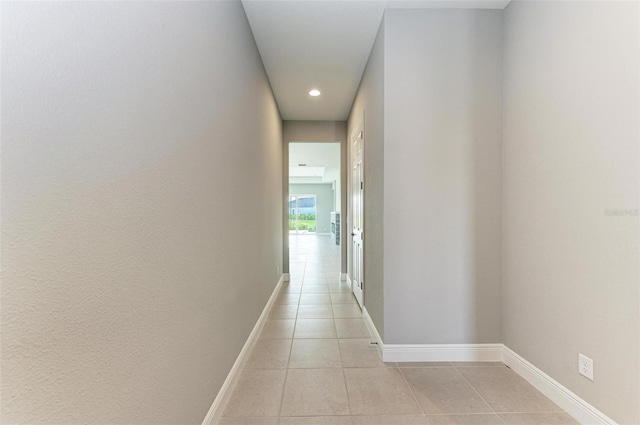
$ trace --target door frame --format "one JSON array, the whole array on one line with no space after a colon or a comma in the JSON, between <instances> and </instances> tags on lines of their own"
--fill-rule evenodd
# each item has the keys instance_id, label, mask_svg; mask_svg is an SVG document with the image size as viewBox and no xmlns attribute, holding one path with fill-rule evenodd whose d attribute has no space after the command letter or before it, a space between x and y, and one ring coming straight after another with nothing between
<instances>
[{"instance_id":1,"label":"door frame","mask_svg":"<svg viewBox=\"0 0 640 425\"><path fill-rule=\"evenodd\" d=\"M346 122L336 121L288 121L284 120L282 128L282 261L283 280L289 280L289 265L290 261L288 219L289 177L289 143L338 143L340 147L341 220L347 220L349 215L345 213L349 205L348 189L349 149L349 136ZM341 248L341 274L340 279L343 281L347 279L348 269L348 238L347 223L343 221L341 228L340 244Z\"/></svg>"}]
</instances>

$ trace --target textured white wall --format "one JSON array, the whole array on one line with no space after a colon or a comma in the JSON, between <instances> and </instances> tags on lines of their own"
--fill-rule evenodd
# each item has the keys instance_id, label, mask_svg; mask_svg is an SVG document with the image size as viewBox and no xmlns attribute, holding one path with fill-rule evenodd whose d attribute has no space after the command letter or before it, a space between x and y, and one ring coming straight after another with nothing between
<instances>
[{"instance_id":1,"label":"textured white wall","mask_svg":"<svg viewBox=\"0 0 640 425\"><path fill-rule=\"evenodd\" d=\"M505 12L503 275L503 336L505 344L621 424L640 424L640 372L639 365L640 301L638 219L640 82L639 61L639 7L637 2L592 1L578 2L518 2L510 3ZM594 382L578 375L577 360L579 351L594 359ZM608 216L606 210L632 210L631 216Z\"/></svg>"},{"instance_id":2,"label":"textured white wall","mask_svg":"<svg viewBox=\"0 0 640 425\"><path fill-rule=\"evenodd\" d=\"M492 343L501 341L501 262L501 227L502 11L488 10L388 10L385 14L384 128L384 266L385 342L401 344L420 343Z\"/></svg>"},{"instance_id":3,"label":"textured white wall","mask_svg":"<svg viewBox=\"0 0 640 425\"><path fill-rule=\"evenodd\" d=\"M240 2L2 2L2 406L1 423L196 424L202 420L277 282L276 268L282 261L282 166L281 121Z\"/></svg>"}]
</instances>

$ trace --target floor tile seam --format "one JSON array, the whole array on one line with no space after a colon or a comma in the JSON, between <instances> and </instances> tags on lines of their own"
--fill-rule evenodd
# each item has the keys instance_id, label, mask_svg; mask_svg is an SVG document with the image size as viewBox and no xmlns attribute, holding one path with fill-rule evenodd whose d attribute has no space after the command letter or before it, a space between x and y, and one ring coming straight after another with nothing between
<instances>
[{"instance_id":1,"label":"floor tile seam","mask_svg":"<svg viewBox=\"0 0 640 425\"><path fill-rule=\"evenodd\" d=\"M498 368L507 367L507 366L503 364L504 365L457 365L453 362L451 362L451 366L457 368L455 369L474 368L482 368L480 367L489 368Z\"/></svg>"},{"instance_id":2,"label":"floor tile seam","mask_svg":"<svg viewBox=\"0 0 640 425\"><path fill-rule=\"evenodd\" d=\"M280 400L277 417L280 417L281 412L284 398L284 395L286 387L288 374L289 369L288 366L285 370L285 373L284 380L280 396ZM290 359L290 354L289 353L289 357ZM288 359L287 363L288 363L289 359Z\"/></svg>"},{"instance_id":3,"label":"floor tile seam","mask_svg":"<svg viewBox=\"0 0 640 425\"><path fill-rule=\"evenodd\" d=\"M339 352L340 358L340 362L342 366L343 372L343 376L344 374L344 368L345 370L343 358L342 349L340 342L341 338L336 338L337 340ZM346 375L344 376L345 380L345 386L346 384Z\"/></svg>"},{"instance_id":4,"label":"floor tile seam","mask_svg":"<svg viewBox=\"0 0 640 425\"><path fill-rule=\"evenodd\" d=\"M290 341L286 365L288 366L289 364L290 359L293 346L294 338L293 340L293 336L291 339L287 339Z\"/></svg>"},{"instance_id":5,"label":"floor tile seam","mask_svg":"<svg viewBox=\"0 0 640 425\"><path fill-rule=\"evenodd\" d=\"M418 413L410 414L395 413L397 414L360 414L338 415L317 414L313 415L306 415L284 416L279 415L277 416L253 416L231 417L220 418L223 419L250 419L283 418L324 418L328 417L332 418L357 417L374 417L378 416L382 417L386 416L411 417L423 417L427 418L431 416L468 416L491 415L496 415L491 413L465 414L416 414Z\"/></svg>"},{"instance_id":6,"label":"floor tile seam","mask_svg":"<svg viewBox=\"0 0 640 425\"><path fill-rule=\"evenodd\" d=\"M566 411L562 410L556 410L554 411L501 411L496 411L496 414L500 415L502 414L506 415L517 414L526 414L530 415L541 414L566 414L570 416Z\"/></svg>"},{"instance_id":7,"label":"floor tile seam","mask_svg":"<svg viewBox=\"0 0 640 425\"><path fill-rule=\"evenodd\" d=\"M300 317L300 319L305 320L320 320L327 319L325 320L333 319L333 317Z\"/></svg>"},{"instance_id":8,"label":"floor tile seam","mask_svg":"<svg viewBox=\"0 0 640 425\"><path fill-rule=\"evenodd\" d=\"M287 361L286 366L284 380L281 393L279 409L278 410L278 417L279 419L282 409L287 380L291 355L293 348L293 344L297 322L297 318L294 322L294 326L291 340L291 344L289 348L289 353L287 357Z\"/></svg>"},{"instance_id":9,"label":"floor tile seam","mask_svg":"<svg viewBox=\"0 0 640 425\"><path fill-rule=\"evenodd\" d=\"M404 364L402 362L398 362L399 368L404 369L427 369L444 368L449 367L449 368L453 367L449 365L443 365L439 366L439 365L419 366L400 366L400 364Z\"/></svg>"},{"instance_id":10,"label":"floor tile seam","mask_svg":"<svg viewBox=\"0 0 640 425\"><path fill-rule=\"evenodd\" d=\"M328 417L335 418L349 418L353 416L355 416L350 414L338 415L302 415L298 414L296 415L288 416L284 415L280 415L276 417L254 417L257 418L280 418L278 419L284 418L288 419L293 418L324 418Z\"/></svg>"},{"instance_id":11,"label":"floor tile seam","mask_svg":"<svg viewBox=\"0 0 640 425\"><path fill-rule=\"evenodd\" d=\"M338 339L352 340L355 339L366 339L361 336L338 336Z\"/></svg>"},{"instance_id":12,"label":"floor tile seam","mask_svg":"<svg viewBox=\"0 0 640 425\"><path fill-rule=\"evenodd\" d=\"M416 416L421 417L426 417L426 415L417 413L401 413L389 414L386 413L382 414L353 414L350 416L355 417L368 417L385 416L389 416L396 417L394 416L407 417L412 417Z\"/></svg>"},{"instance_id":13,"label":"floor tile seam","mask_svg":"<svg viewBox=\"0 0 640 425\"><path fill-rule=\"evenodd\" d=\"M490 416L488 415L495 416L502 424L506 425L503 419L496 413L470 413L472 414L467 413L463 414L455 413L452 414L451 413L447 414L434 414L424 415L427 419L428 422L428 418L434 416L476 416L483 415Z\"/></svg>"},{"instance_id":14,"label":"floor tile seam","mask_svg":"<svg viewBox=\"0 0 640 425\"><path fill-rule=\"evenodd\" d=\"M352 408L349 394L349 390L347 382L347 380L344 367L342 367L342 374L345 386L345 390L347 398L347 403L350 415L351 417ZM342 362L342 357L341 358L341 364ZM340 356L342 356L342 355L340 352Z\"/></svg>"},{"instance_id":15,"label":"floor tile seam","mask_svg":"<svg viewBox=\"0 0 640 425\"><path fill-rule=\"evenodd\" d=\"M292 337L281 337L277 338L261 338L261 340L266 341L283 340L290 340L295 339Z\"/></svg>"},{"instance_id":16,"label":"floor tile seam","mask_svg":"<svg viewBox=\"0 0 640 425\"><path fill-rule=\"evenodd\" d=\"M416 396L404 373L401 368L398 367L397 369L402 377L405 383L409 389L413 398L415 402L418 406L423 415L426 415L421 405L418 401Z\"/></svg>"},{"instance_id":17,"label":"floor tile seam","mask_svg":"<svg viewBox=\"0 0 640 425\"><path fill-rule=\"evenodd\" d=\"M488 412L483 413L428 413L424 415L428 417L431 416L481 416L479 415L488 416L498 416L498 413L492 412Z\"/></svg>"},{"instance_id":18,"label":"floor tile seam","mask_svg":"<svg viewBox=\"0 0 640 425\"><path fill-rule=\"evenodd\" d=\"M306 366L304 367L288 367L288 369L295 370L310 370L329 369L343 369L343 367L341 366L320 366L312 367Z\"/></svg>"},{"instance_id":19,"label":"floor tile seam","mask_svg":"<svg viewBox=\"0 0 640 425\"><path fill-rule=\"evenodd\" d=\"M298 340L306 339L313 340L321 340L334 339L338 339L334 337L312 337L308 336L300 337L295 337L295 335L293 339Z\"/></svg>"},{"instance_id":20,"label":"floor tile seam","mask_svg":"<svg viewBox=\"0 0 640 425\"><path fill-rule=\"evenodd\" d=\"M497 418L498 416L499 421L503 423L505 425L507 425L505 421L500 415L496 413Z\"/></svg>"},{"instance_id":21,"label":"floor tile seam","mask_svg":"<svg viewBox=\"0 0 640 425\"><path fill-rule=\"evenodd\" d=\"M383 367L375 365L371 366L341 366L345 369L398 369L397 367L389 366Z\"/></svg>"},{"instance_id":22,"label":"floor tile seam","mask_svg":"<svg viewBox=\"0 0 640 425\"><path fill-rule=\"evenodd\" d=\"M491 409L493 413L497 413L491 404L488 403L485 399L470 381L454 366L453 367L453 368L464 380L473 390L487 406Z\"/></svg>"},{"instance_id":23,"label":"floor tile seam","mask_svg":"<svg viewBox=\"0 0 640 425\"><path fill-rule=\"evenodd\" d=\"M338 333L337 329L336 320L334 317L332 320L333 322L333 327L335 332L336 338L337 340L338 338Z\"/></svg>"},{"instance_id":24,"label":"floor tile seam","mask_svg":"<svg viewBox=\"0 0 640 425\"><path fill-rule=\"evenodd\" d=\"M301 338L296 338L294 339L301 340L314 340L321 339L325 340L328 339L339 340L340 338L331 337L325 338L318 338L308 337L305 337Z\"/></svg>"},{"instance_id":25,"label":"floor tile seam","mask_svg":"<svg viewBox=\"0 0 640 425\"><path fill-rule=\"evenodd\" d=\"M297 320L298 317L300 304L299 303L300 299L298 299L298 303L294 305L296 305L296 312L294 320ZM294 325L294 334L295 332L295 323ZM293 334L292 337L293 339Z\"/></svg>"},{"instance_id":26,"label":"floor tile seam","mask_svg":"<svg viewBox=\"0 0 640 425\"><path fill-rule=\"evenodd\" d=\"M247 370L256 371L275 370L284 370L288 368L289 367L247 367L242 371Z\"/></svg>"}]
</instances>

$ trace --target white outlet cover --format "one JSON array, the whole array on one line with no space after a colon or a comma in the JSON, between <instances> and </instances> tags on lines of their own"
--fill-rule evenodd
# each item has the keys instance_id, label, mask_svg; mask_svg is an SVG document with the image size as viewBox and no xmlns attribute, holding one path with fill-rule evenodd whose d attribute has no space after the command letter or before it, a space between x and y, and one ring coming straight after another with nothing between
<instances>
[{"instance_id":1,"label":"white outlet cover","mask_svg":"<svg viewBox=\"0 0 640 425\"><path fill-rule=\"evenodd\" d=\"M593 365L593 360L585 355L579 353L578 366L578 373L593 381L594 380Z\"/></svg>"}]
</instances>

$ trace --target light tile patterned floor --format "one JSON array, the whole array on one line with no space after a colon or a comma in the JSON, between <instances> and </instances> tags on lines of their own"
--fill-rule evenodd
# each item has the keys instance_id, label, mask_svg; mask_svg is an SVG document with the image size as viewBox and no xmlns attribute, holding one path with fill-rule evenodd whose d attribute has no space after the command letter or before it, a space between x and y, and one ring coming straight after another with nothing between
<instances>
[{"instance_id":1,"label":"light tile patterned floor","mask_svg":"<svg viewBox=\"0 0 640 425\"><path fill-rule=\"evenodd\" d=\"M578 423L525 381L501 363L383 363L380 358L364 323L360 309L348 288L339 280L340 248L331 243L330 237L302 235L290 237L291 261L291 281L284 286L218 424L223 425L573 425Z\"/></svg>"}]
</instances>

